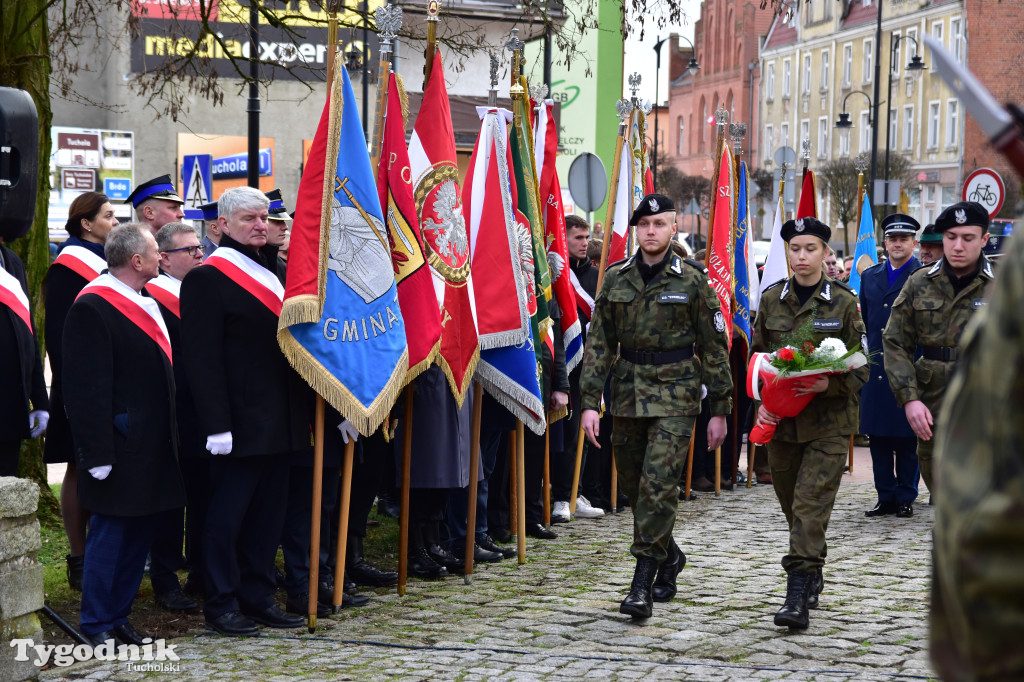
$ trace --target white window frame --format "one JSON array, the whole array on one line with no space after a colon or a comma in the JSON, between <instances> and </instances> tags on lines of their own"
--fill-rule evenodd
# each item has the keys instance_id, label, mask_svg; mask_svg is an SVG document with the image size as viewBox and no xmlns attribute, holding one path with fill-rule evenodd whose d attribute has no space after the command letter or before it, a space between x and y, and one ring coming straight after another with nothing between
<instances>
[{"instance_id":1,"label":"white window frame","mask_svg":"<svg viewBox=\"0 0 1024 682\"><path fill-rule=\"evenodd\" d=\"M870 111L862 111L860 115L860 152L865 152L870 151L872 142L871 139L871 127L869 123L870 117Z\"/></svg>"},{"instance_id":2,"label":"white window frame","mask_svg":"<svg viewBox=\"0 0 1024 682\"><path fill-rule=\"evenodd\" d=\"M941 120L941 100L929 101L928 118L927 141L927 151L937 151L939 147Z\"/></svg>"},{"instance_id":3,"label":"white window frame","mask_svg":"<svg viewBox=\"0 0 1024 682\"><path fill-rule=\"evenodd\" d=\"M944 39L944 19L940 18L933 21L931 34L933 38L945 46Z\"/></svg>"},{"instance_id":4,"label":"white window frame","mask_svg":"<svg viewBox=\"0 0 1024 682\"><path fill-rule=\"evenodd\" d=\"M774 100L775 86L775 65L774 61L766 65L766 71L767 69L766 84L766 101L771 102Z\"/></svg>"},{"instance_id":5,"label":"white window frame","mask_svg":"<svg viewBox=\"0 0 1024 682\"><path fill-rule=\"evenodd\" d=\"M827 116L821 116L818 120L818 150L817 154L818 158L828 158L830 149L829 132L829 120Z\"/></svg>"},{"instance_id":6,"label":"white window frame","mask_svg":"<svg viewBox=\"0 0 1024 682\"><path fill-rule=\"evenodd\" d=\"M821 54L821 64L820 75L821 79L820 84L820 92L827 92L830 85L830 50L826 47Z\"/></svg>"},{"instance_id":7,"label":"white window frame","mask_svg":"<svg viewBox=\"0 0 1024 682\"><path fill-rule=\"evenodd\" d=\"M802 119L800 125L800 131L799 142L794 143L793 148L796 150L797 147L801 146L803 139L810 139L810 119Z\"/></svg>"},{"instance_id":8,"label":"white window frame","mask_svg":"<svg viewBox=\"0 0 1024 682\"><path fill-rule=\"evenodd\" d=\"M772 160L775 148L774 145L774 128L772 124L767 124L765 127L765 160Z\"/></svg>"},{"instance_id":9,"label":"white window frame","mask_svg":"<svg viewBox=\"0 0 1024 682\"><path fill-rule=\"evenodd\" d=\"M959 63L963 63L963 40L962 29L963 23L960 17L951 18L950 45L950 49L956 59Z\"/></svg>"},{"instance_id":10,"label":"white window frame","mask_svg":"<svg viewBox=\"0 0 1024 682\"><path fill-rule=\"evenodd\" d=\"M852 43L848 43L843 46L843 78L842 82L844 87L849 87L852 82L852 71L853 49Z\"/></svg>"},{"instance_id":11,"label":"white window frame","mask_svg":"<svg viewBox=\"0 0 1024 682\"><path fill-rule=\"evenodd\" d=\"M677 155L683 155L684 142L685 138L685 118L679 115L678 120Z\"/></svg>"},{"instance_id":12,"label":"white window frame","mask_svg":"<svg viewBox=\"0 0 1024 682\"><path fill-rule=\"evenodd\" d=\"M789 98L791 94L792 66L790 58L785 58L783 62L782 89L782 94L783 98Z\"/></svg>"},{"instance_id":13,"label":"white window frame","mask_svg":"<svg viewBox=\"0 0 1024 682\"><path fill-rule=\"evenodd\" d=\"M874 65L874 47L872 38L868 38L863 41L863 58L862 63L864 71L862 75L862 82L866 84L871 83L873 79Z\"/></svg>"},{"instance_id":14,"label":"white window frame","mask_svg":"<svg viewBox=\"0 0 1024 682\"><path fill-rule=\"evenodd\" d=\"M899 148L898 142L899 122L899 113L897 109L890 107L889 122L889 136L887 139L886 147L891 151Z\"/></svg>"},{"instance_id":15,"label":"white window frame","mask_svg":"<svg viewBox=\"0 0 1024 682\"><path fill-rule=\"evenodd\" d=\"M901 146L899 148L903 151L912 151L914 144L914 137L915 133L914 126L914 104L908 104L903 106L903 114L904 118L903 127L903 138Z\"/></svg>"},{"instance_id":16,"label":"white window frame","mask_svg":"<svg viewBox=\"0 0 1024 682\"><path fill-rule=\"evenodd\" d=\"M955 149L959 144L960 122L960 113L959 100L955 98L947 99L946 106L946 126L945 145L947 149Z\"/></svg>"},{"instance_id":17,"label":"white window frame","mask_svg":"<svg viewBox=\"0 0 1024 682\"><path fill-rule=\"evenodd\" d=\"M891 73L894 78L898 78L899 77L902 65L902 32L898 30L891 31L891 41L895 41L895 47L893 52L891 52L892 61L890 65Z\"/></svg>"},{"instance_id":18,"label":"white window frame","mask_svg":"<svg viewBox=\"0 0 1024 682\"><path fill-rule=\"evenodd\" d=\"M906 42L907 48L907 54L914 55L924 57L922 50L924 46L920 42L917 28L908 28L906 34L908 42ZM913 49L913 54L909 51ZM908 62L911 60L909 57Z\"/></svg>"},{"instance_id":19,"label":"white window frame","mask_svg":"<svg viewBox=\"0 0 1024 682\"><path fill-rule=\"evenodd\" d=\"M811 90L812 57L810 53L805 53L803 57L803 68L801 74L801 92L804 94L809 94Z\"/></svg>"},{"instance_id":20,"label":"white window frame","mask_svg":"<svg viewBox=\"0 0 1024 682\"><path fill-rule=\"evenodd\" d=\"M789 133L789 122L785 120L780 126L780 142L781 146L790 146Z\"/></svg>"}]
</instances>

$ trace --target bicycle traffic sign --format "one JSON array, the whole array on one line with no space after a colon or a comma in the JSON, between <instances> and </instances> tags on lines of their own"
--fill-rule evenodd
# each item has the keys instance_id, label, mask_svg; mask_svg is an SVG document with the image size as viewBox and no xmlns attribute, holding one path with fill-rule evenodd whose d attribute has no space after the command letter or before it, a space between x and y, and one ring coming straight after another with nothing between
<instances>
[{"instance_id":1,"label":"bicycle traffic sign","mask_svg":"<svg viewBox=\"0 0 1024 682\"><path fill-rule=\"evenodd\" d=\"M979 168L968 176L963 186L961 199L980 203L989 213L990 217L995 217L1001 209L1005 198L1005 189L1002 178L997 172L989 168Z\"/></svg>"}]
</instances>

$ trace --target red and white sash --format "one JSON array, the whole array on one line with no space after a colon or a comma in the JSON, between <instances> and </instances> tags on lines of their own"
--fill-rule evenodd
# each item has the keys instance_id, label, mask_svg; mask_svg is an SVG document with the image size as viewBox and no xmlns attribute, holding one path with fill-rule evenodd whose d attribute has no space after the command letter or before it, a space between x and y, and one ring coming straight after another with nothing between
<instances>
[{"instance_id":1,"label":"red and white sash","mask_svg":"<svg viewBox=\"0 0 1024 682\"><path fill-rule=\"evenodd\" d=\"M574 271L570 269L570 279L576 294L578 307L582 310L588 324L592 318L595 304L594 300L586 291L583 287Z\"/></svg>"},{"instance_id":2,"label":"red and white sash","mask_svg":"<svg viewBox=\"0 0 1024 682\"><path fill-rule=\"evenodd\" d=\"M281 314L284 294L284 288L275 274L233 248L219 248L204 261L204 265L210 265L216 268L230 279L255 297L277 316Z\"/></svg>"},{"instance_id":3,"label":"red and white sash","mask_svg":"<svg viewBox=\"0 0 1024 682\"><path fill-rule=\"evenodd\" d=\"M84 247L71 245L64 248L54 261L54 264L60 264L74 271L89 282L94 280L108 267L105 260L88 249Z\"/></svg>"},{"instance_id":4,"label":"red and white sash","mask_svg":"<svg viewBox=\"0 0 1024 682\"><path fill-rule=\"evenodd\" d=\"M149 281L145 286L146 292L154 299L170 311L176 317L180 319L180 298L181 282L165 274L161 275Z\"/></svg>"},{"instance_id":5,"label":"red and white sash","mask_svg":"<svg viewBox=\"0 0 1024 682\"><path fill-rule=\"evenodd\" d=\"M0 266L0 305L8 306L27 327L30 334L34 334L30 313L29 301L18 279Z\"/></svg>"},{"instance_id":6,"label":"red and white sash","mask_svg":"<svg viewBox=\"0 0 1024 682\"><path fill-rule=\"evenodd\" d=\"M154 341L166 355L169 361L173 363L169 334L156 301L141 295L108 273L98 277L83 288L78 297L88 294L96 294L104 299Z\"/></svg>"}]
</instances>

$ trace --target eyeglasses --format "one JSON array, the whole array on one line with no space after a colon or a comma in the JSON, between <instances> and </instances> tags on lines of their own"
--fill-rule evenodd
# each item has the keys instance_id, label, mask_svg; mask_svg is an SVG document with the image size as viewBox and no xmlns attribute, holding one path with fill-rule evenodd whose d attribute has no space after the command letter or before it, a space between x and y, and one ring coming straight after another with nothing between
<instances>
[{"instance_id":1,"label":"eyeglasses","mask_svg":"<svg viewBox=\"0 0 1024 682\"><path fill-rule=\"evenodd\" d=\"M197 252L201 254L204 253L204 247L201 245L197 245L193 246L189 246L166 250L164 253L173 253L177 252L186 251L190 257L195 257Z\"/></svg>"}]
</instances>

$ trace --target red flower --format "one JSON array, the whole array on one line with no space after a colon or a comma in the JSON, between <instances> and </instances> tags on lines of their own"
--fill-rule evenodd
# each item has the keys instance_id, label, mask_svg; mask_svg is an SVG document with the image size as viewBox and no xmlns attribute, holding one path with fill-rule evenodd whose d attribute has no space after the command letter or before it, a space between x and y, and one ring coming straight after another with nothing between
<instances>
[{"instance_id":1,"label":"red flower","mask_svg":"<svg viewBox=\"0 0 1024 682\"><path fill-rule=\"evenodd\" d=\"M807 341L803 343L802 348L803 352L807 355L809 355L813 353L815 349L814 345L811 341Z\"/></svg>"},{"instance_id":2,"label":"red flower","mask_svg":"<svg viewBox=\"0 0 1024 682\"><path fill-rule=\"evenodd\" d=\"M789 348L781 348L777 353L777 357L782 360L787 361L795 360L795 356L793 350Z\"/></svg>"}]
</instances>

